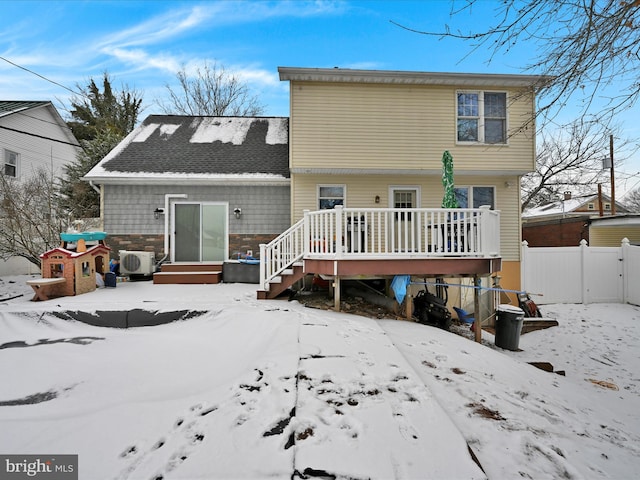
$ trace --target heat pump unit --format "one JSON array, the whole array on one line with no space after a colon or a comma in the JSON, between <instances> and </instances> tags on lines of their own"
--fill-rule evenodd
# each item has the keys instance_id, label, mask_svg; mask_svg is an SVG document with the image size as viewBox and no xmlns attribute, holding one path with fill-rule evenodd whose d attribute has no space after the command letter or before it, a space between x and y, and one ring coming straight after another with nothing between
<instances>
[{"instance_id":1,"label":"heat pump unit","mask_svg":"<svg viewBox=\"0 0 640 480\"><path fill-rule=\"evenodd\" d=\"M154 252L140 251L128 251L123 250L119 251L120 261L120 273L123 275L140 275L149 276L153 274L155 269L155 256Z\"/></svg>"}]
</instances>

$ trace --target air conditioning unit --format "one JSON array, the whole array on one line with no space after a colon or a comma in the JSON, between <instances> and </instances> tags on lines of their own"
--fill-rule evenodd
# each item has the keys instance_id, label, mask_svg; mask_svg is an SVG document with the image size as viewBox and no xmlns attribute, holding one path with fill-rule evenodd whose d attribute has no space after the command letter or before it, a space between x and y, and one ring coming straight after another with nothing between
<instances>
[{"instance_id":1,"label":"air conditioning unit","mask_svg":"<svg viewBox=\"0 0 640 480\"><path fill-rule=\"evenodd\" d=\"M153 274L155 270L155 256L154 252L140 251L132 251L120 250L119 252L120 262L120 273L123 275L140 275L149 276Z\"/></svg>"}]
</instances>

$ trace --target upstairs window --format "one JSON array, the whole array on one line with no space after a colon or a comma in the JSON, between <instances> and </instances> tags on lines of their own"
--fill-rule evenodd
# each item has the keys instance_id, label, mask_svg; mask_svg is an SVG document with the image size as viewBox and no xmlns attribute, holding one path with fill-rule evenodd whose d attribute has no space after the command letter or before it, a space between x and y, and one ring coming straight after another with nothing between
<instances>
[{"instance_id":1,"label":"upstairs window","mask_svg":"<svg viewBox=\"0 0 640 480\"><path fill-rule=\"evenodd\" d=\"M18 162L19 154L5 149L4 168L4 175L14 178L18 176Z\"/></svg>"},{"instance_id":2,"label":"upstairs window","mask_svg":"<svg viewBox=\"0 0 640 480\"><path fill-rule=\"evenodd\" d=\"M506 93L502 92L457 92L457 141L462 142L495 144L506 144Z\"/></svg>"},{"instance_id":3,"label":"upstairs window","mask_svg":"<svg viewBox=\"0 0 640 480\"><path fill-rule=\"evenodd\" d=\"M344 205L345 193L345 185L320 185L318 188L318 199L319 209L333 209L337 205Z\"/></svg>"}]
</instances>

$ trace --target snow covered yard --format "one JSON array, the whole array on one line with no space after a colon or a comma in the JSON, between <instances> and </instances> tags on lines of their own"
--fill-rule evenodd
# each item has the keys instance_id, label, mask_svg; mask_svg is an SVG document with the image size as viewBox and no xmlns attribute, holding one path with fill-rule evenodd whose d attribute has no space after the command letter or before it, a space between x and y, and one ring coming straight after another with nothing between
<instances>
[{"instance_id":1,"label":"snow covered yard","mask_svg":"<svg viewBox=\"0 0 640 480\"><path fill-rule=\"evenodd\" d=\"M543 307L544 315L555 317L561 325L521 336L519 353L493 347L493 336L484 331L482 346L456 334L405 321L379 320L307 308L296 302L256 300L254 285L154 285L150 282L121 283L115 288L42 302L30 302L31 291L22 277L0 279L0 452L22 454L79 454L80 479L376 478L434 479L505 478L634 478L640 464L640 351L640 308L629 305L554 305ZM138 308L157 311L198 310L207 314L161 326L124 329L97 327L55 317L51 311L129 310ZM548 361L567 376L545 372L526 364L530 361Z\"/></svg>"}]
</instances>

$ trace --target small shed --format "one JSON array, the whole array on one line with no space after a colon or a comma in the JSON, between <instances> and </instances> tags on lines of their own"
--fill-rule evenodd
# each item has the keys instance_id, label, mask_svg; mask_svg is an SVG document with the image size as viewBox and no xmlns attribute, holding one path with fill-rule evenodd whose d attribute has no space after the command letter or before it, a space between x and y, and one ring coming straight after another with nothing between
<instances>
[{"instance_id":1,"label":"small shed","mask_svg":"<svg viewBox=\"0 0 640 480\"><path fill-rule=\"evenodd\" d=\"M96 290L96 274L104 275L108 271L109 253L111 249L102 242L87 248L84 241L78 241L75 250L64 248L68 245L63 237L63 247L58 247L41 254L41 278L66 278L66 283L50 285L49 290L49 296L72 296L90 292Z\"/></svg>"}]
</instances>

